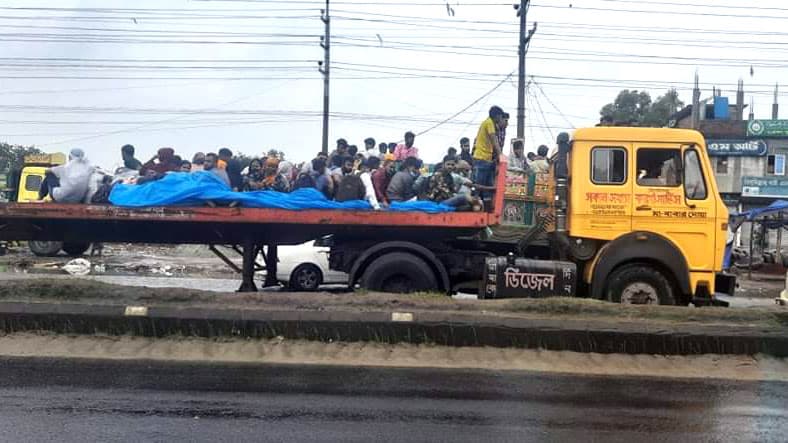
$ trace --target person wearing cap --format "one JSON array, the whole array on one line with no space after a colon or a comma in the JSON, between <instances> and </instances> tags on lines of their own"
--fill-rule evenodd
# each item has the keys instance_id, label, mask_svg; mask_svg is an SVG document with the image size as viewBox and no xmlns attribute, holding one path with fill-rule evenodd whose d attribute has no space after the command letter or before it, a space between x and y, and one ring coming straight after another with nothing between
<instances>
[{"instance_id":1,"label":"person wearing cap","mask_svg":"<svg viewBox=\"0 0 788 443\"><path fill-rule=\"evenodd\" d=\"M45 177L39 193L39 200L43 199L49 194L53 201L60 203L79 203L83 201L89 188L90 178L95 169L88 162L82 149L75 148L70 151L69 160L66 164L53 167L46 170Z\"/></svg>"},{"instance_id":2,"label":"person wearing cap","mask_svg":"<svg viewBox=\"0 0 788 443\"><path fill-rule=\"evenodd\" d=\"M415 135L413 132L409 131L404 134L404 143L397 145L394 152L394 155L397 161L403 161L407 158L412 157L419 158L418 152L418 148L414 147Z\"/></svg>"},{"instance_id":3,"label":"person wearing cap","mask_svg":"<svg viewBox=\"0 0 788 443\"><path fill-rule=\"evenodd\" d=\"M473 156L473 178L474 182L487 187L493 186L495 171L495 165L494 160L500 157L501 151L501 147L498 137L498 128L502 123L504 119L504 112L499 106L492 106L488 113L488 118L483 121L480 126L477 134ZM483 192L481 197L488 197L489 193Z\"/></svg>"}]
</instances>

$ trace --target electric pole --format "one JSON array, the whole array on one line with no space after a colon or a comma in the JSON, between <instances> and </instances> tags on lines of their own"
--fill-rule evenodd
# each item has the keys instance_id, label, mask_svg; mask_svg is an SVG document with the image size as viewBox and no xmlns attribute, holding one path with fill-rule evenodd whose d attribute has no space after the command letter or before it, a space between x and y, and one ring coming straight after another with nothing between
<instances>
[{"instance_id":1,"label":"electric pole","mask_svg":"<svg viewBox=\"0 0 788 443\"><path fill-rule=\"evenodd\" d=\"M526 53L532 36L536 30L536 22L531 30L526 32L526 20L527 14L530 4L530 0L520 0L519 5L514 5L520 20L519 33L519 47L518 51L519 61L518 88L517 128L517 137L523 140L525 125L525 95L526 85L525 81L526 75Z\"/></svg>"},{"instance_id":2,"label":"electric pole","mask_svg":"<svg viewBox=\"0 0 788 443\"><path fill-rule=\"evenodd\" d=\"M328 153L329 108L329 88L330 66L330 27L329 4L329 0L326 0L325 10L321 10L321 19L325 25L325 34L321 39L321 46L324 50L324 62L318 62L319 70L323 75L324 79L323 114L322 139L322 152L327 155Z\"/></svg>"}]
</instances>

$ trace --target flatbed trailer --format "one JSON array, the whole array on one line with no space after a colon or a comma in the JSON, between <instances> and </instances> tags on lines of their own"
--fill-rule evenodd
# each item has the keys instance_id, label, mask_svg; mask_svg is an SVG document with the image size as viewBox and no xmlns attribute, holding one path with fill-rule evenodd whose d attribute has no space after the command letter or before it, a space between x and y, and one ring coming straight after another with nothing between
<instances>
[{"instance_id":1,"label":"flatbed trailer","mask_svg":"<svg viewBox=\"0 0 788 443\"><path fill-rule=\"evenodd\" d=\"M488 212L457 212L443 213L341 210L294 210L233 207L184 207L180 206L136 208L89 204L62 204L46 202L0 204L0 240L54 241L69 242L114 242L180 244L235 245L243 257L241 291L255 291L256 287L253 278L256 270L264 269L269 277L266 284L275 284L277 246L298 244L331 235L339 251L344 241L376 245L396 243L398 251L409 246L420 250L426 245L444 249L453 244L469 241L487 228L499 224L503 202L503 192L496 193ZM448 271L442 270L439 274L438 288L447 292L452 289ZM497 189L504 189L505 174L498 174ZM255 261L261 252L265 262L262 266ZM500 162L499 170L506 171L506 162ZM425 257L429 261L435 260L434 256Z\"/></svg>"},{"instance_id":2,"label":"flatbed trailer","mask_svg":"<svg viewBox=\"0 0 788 443\"><path fill-rule=\"evenodd\" d=\"M73 242L181 243L234 245L243 258L241 291L255 291L254 271L265 268L267 285L276 285L277 247L330 236L329 267L349 274L348 286L387 292L437 291L452 293L459 290L476 291L482 298L555 296L582 296L622 303L715 304L723 294L733 295L736 279L722 272L728 227L728 213L718 191L703 136L695 131L663 128L599 127L579 129L572 136L562 132L557 138L557 153L551 160L536 222L522 231L522 235L488 235L503 219L506 188L505 157L497 165L496 191L487 212L461 212L432 214L420 212L257 209L221 207L159 207L135 209L101 205L62 205L46 203L0 204L0 240L31 240ZM261 252L265 263L261 266L255 261Z\"/></svg>"}]
</instances>

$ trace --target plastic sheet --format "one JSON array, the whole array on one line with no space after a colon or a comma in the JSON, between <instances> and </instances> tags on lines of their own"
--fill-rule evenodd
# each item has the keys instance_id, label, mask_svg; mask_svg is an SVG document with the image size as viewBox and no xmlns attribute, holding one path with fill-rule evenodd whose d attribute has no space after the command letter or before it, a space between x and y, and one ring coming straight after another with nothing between
<instances>
[{"instance_id":1,"label":"plastic sheet","mask_svg":"<svg viewBox=\"0 0 788 443\"><path fill-rule=\"evenodd\" d=\"M140 185L117 184L113 189L109 199L112 204L125 207L177 206L203 206L208 201L223 204L235 202L241 207L295 210L317 209L334 210L373 210L367 201L360 200L337 202L329 200L314 188L299 189L290 193L282 193L273 191L233 192L221 179L209 172L198 171L193 173L169 173L162 179ZM393 203L387 210L398 212L414 211L432 213L452 212L455 208L427 201Z\"/></svg>"}]
</instances>

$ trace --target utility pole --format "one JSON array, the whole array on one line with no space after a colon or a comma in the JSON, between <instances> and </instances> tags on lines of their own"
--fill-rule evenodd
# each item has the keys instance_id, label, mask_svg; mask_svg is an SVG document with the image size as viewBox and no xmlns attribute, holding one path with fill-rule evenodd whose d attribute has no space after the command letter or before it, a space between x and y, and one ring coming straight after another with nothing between
<instances>
[{"instance_id":1,"label":"utility pole","mask_svg":"<svg viewBox=\"0 0 788 443\"><path fill-rule=\"evenodd\" d=\"M517 132L517 137L523 140L525 125L525 93L526 85L525 81L526 75L526 53L532 36L536 30L536 22L531 30L526 33L526 20L527 14L530 4L530 0L520 0L519 5L515 3L514 7L520 20L519 33L519 47L518 51L519 61L518 86Z\"/></svg>"},{"instance_id":2,"label":"utility pole","mask_svg":"<svg viewBox=\"0 0 788 443\"><path fill-rule=\"evenodd\" d=\"M327 155L328 151L329 112L329 89L330 67L330 27L329 4L329 0L326 0L325 9L321 11L321 19L325 25L325 34L321 39L321 46L324 50L324 62L318 62L319 70L324 75L323 119L322 134L322 152Z\"/></svg>"}]
</instances>

